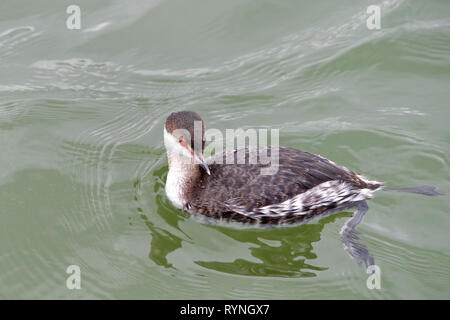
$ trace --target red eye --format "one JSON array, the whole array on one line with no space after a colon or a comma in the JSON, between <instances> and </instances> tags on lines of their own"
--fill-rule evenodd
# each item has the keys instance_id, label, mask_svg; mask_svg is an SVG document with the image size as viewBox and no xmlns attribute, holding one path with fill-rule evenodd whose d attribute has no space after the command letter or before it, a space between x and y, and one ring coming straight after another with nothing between
<instances>
[{"instance_id":1,"label":"red eye","mask_svg":"<svg viewBox=\"0 0 450 320\"><path fill-rule=\"evenodd\" d=\"M190 149L187 144L183 139L179 139L179 143L189 151L191 155L195 155L194 154Z\"/></svg>"},{"instance_id":2,"label":"red eye","mask_svg":"<svg viewBox=\"0 0 450 320\"><path fill-rule=\"evenodd\" d=\"M180 144L184 147L187 147L187 143L182 139L179 140Z\"/></svg>"}]
</instances>

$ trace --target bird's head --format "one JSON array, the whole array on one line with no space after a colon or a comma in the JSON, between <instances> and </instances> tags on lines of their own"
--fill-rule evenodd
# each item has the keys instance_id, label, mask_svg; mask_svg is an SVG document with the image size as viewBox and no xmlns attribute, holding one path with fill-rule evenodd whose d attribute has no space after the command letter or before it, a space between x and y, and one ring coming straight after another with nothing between
<instances>
[{"instance_id":1,"label":"bird's head","mask_svg":"<svg viewBox=\"0 0 450 320\"><path fill-rule=\"evenodd\" d=\"M205 125L203 120L197 113L190 111L182 111L170 114L166 120L164 131L164 142L169 159L169 167L170 165L170 161L174 161L193 164L198 164L210 175L210 171L203 155L205 140Z\"/></svg>"}]
</instances>

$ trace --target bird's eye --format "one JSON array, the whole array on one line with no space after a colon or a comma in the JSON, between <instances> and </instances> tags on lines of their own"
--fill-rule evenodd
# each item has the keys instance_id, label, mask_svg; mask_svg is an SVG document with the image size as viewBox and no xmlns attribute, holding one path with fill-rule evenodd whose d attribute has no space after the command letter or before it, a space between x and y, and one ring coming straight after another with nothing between
<instances>
[{"instance_id":1,"label":"bird's eye","mask_svg":"<svg viewBox=\"0 0 450 320\"><path fill-rule=\"evenodd\" d=\"M187 147L187 144L183 138L181 138L180 137L179 142L183 147Z\"/></svg>"}]
</instances>

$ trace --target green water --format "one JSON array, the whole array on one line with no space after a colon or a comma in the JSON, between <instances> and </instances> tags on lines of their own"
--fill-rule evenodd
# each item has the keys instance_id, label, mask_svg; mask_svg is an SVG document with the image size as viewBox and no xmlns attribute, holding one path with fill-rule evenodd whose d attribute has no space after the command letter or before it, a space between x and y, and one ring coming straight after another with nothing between
<instances>
[{"instance_id":1,"label":"green water","mask_svg":"<svg viewBox=\"0 0 450 320\"><path fill-rule=\"evenodd\" d=\"M381 271L381 290L369 290L366 285L367 275L344 250L338 233L351 212L342 212L307 225L289 228L258 230L203 224L171 206L164 192L167 163L162 138L163 123L170 112L187 109L200 112L209 128L280 128L280 144L319 154L375 180L384 181L389 187L409 187L428 184L437 186L441 192L450 194L449 150L450 34L450 2L409 0L367 1L277 1L273 0L179 1L75 1L81 8L81 30L66 29L68 1L0 1L0 298L53 298L64 299L109 298L344 299L450 298L449 197L432 197L384 191L368 202L370 208L358 230ZM381 6L381 30L368 30L366 8L373 3ZM79 265L81 272L81 290L69 290L66 286L68 265Z\"/></svg>"}]
</instances>

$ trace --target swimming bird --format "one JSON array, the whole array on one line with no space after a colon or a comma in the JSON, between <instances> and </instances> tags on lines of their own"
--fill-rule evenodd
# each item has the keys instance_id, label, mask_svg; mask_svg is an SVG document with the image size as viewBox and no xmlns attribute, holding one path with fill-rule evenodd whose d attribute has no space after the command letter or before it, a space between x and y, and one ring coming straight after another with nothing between
<instances>
[{"instance_id":1,"label":"swimming bird","mask_svg":"<svg viewBox=\"0 0 450 320\"><path fill-rule=\"evenodd\" d=\"M375 192L383 187L383 183L366 178L321 156L288 147L268 147L264 150L269 158L272 152L277 152L278 163L276 172L272 174L261 174L261 170L271 165L260 160L260 149L253 147L225 151L206 159L203 154L205 145L205 123L198 113L190 111L182 111L169 114L164 127L164 142L167 154L169 170L165 187L166 195L173 205L196 216L203 216L215 219L262 225L282 225L298 223L329 213L351 208L357 209L353 216L344 226L341 233L345 249L360 263L373 264L373 260L365 246L357 242L357 233L355 229L368 209L366 200L372 197ZM434 192L425 186L418 189L398 190L421 193ZM244 163L238 161L240 151L245 157ZM256 161L250 161L256 154Z\"/></svg>"}]
</instances>

